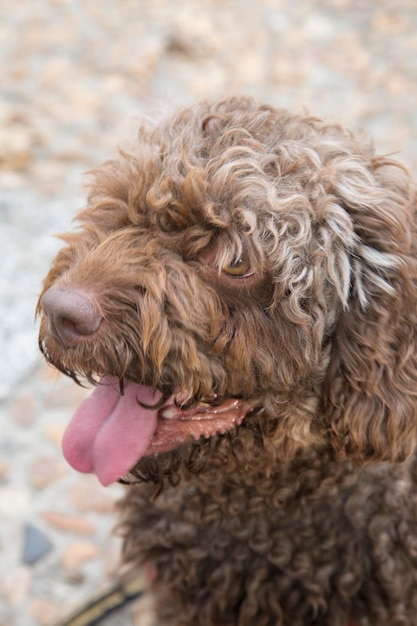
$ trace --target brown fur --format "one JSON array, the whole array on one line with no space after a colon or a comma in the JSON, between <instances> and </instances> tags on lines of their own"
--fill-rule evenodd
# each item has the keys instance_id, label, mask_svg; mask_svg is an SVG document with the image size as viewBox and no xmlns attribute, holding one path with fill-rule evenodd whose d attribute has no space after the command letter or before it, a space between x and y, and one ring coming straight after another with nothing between
<instances>
[{"instance_id":1,"label":"brown fur","mask_svg":"<svg viewBox=\"0 0 417 626\"><path fill-rule=\"evenodd\" d=\"M417 495L414 456L417 427L417 310L415 230L415 188L406 169L389 158L376 156L372 147L339 126L325 124L321 120L259 105L250 99L234 98L220 102L200 104L140 129L138 143L94 172L87 208L79 216L80 230L65 236L66 246L58 255L45 282L44 291L54 284L85 289L98 300L106 325L94 338L66 351L49 333L44 315L41 324L41 349L52 364L71 376L94 380L108 374L158 387L166 399L175 391L186 393L190 403L214 397L244 398L254 408L239 427L207 440L188 441L175 450L141 460L131 473L131 481L154 483L131 486L121 506L126 558L136 564L150 562L155 570L155 590L160 623L181 626L345 625L350 616L377 625L415 624L417 611ZM240 257L254 273L246 278L233 277L223 271Z\"/></svg>"}]
</instances>

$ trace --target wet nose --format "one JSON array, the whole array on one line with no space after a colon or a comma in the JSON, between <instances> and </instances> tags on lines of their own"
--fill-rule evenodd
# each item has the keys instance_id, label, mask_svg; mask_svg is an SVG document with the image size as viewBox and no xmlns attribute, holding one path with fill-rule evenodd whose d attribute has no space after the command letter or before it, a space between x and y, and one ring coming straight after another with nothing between
<instances>
[{"instance_id":1,"label":"wet nose","mask_svg":"<svg viewBox=\"0 0 417 626\"><path fill-rule=\"evenodd\" d=\"M78 290L66 289L57 286L53 286L45 292L41 299L41 306L48 320L50 333L57 340L66 348L75 347L93 335L98 330L103 319L98 309L91 298Z\"/></svg>"}]
</instances>

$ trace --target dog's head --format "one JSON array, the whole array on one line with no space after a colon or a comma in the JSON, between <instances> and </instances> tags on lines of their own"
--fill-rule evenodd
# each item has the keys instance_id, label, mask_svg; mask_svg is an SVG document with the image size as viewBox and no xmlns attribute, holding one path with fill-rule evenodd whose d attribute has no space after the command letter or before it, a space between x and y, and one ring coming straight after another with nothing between
<instances>
[{"instance_id":1,"label":"dog's head","mask_svg":"<svg viewBox=\"0 0 417 626\"><path fill-rule=\"evenodd\" d=\"M416 315L416 262L413 247L413 190L405 169L389 159L381 158L342 128L315 119L260 105L249 99L235 98L188 108L157 124L141 127L138 145L95 171L87 208L78 215L80 230L65 236L66 245L55 259L38 303L41 315L40 346L48 361L76 379L84 377L98 384L91 398L80 407L64 438L64 452L71 463L82 471L96 471L105 485L123 475L142 458L138 469L174 458L183 462L226 438L235 451L242 447L241 434L251 432L261 446L285 455L329 437L340 452L358 459L403 460L413 449L417 424Z\"/></svg>"}]
</instances>

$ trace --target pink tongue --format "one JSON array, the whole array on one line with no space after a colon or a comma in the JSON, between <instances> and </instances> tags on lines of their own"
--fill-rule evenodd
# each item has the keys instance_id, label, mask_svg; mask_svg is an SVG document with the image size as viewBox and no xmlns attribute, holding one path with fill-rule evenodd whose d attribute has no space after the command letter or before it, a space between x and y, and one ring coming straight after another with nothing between
<instances>
[{"instance_id":1,"label":"pink tongue","mask_svg":"<svg viewBox=\"0 0 417 626\"><path fill-rule=\"evenodd\" d=\"M145 408L141 405L154 405L160 398L160 393L153 388L130 382L125 383L124 396L120 394L118 378L109 376L103 378L92 394L79 406L65 432L62 444L63 454L70 465L80 472L96 474L102 484L106 486L130 470L144 454L157 427L157 411Z\"/></svg>"}]
</instances>

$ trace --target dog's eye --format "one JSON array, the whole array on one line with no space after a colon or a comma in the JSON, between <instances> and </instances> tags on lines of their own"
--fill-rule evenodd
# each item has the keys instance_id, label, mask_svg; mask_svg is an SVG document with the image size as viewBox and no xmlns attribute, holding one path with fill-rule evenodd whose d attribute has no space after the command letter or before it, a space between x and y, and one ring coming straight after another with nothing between
<instances>
[{"instance_id":1,"label":"dog's eye","mask_svg":"<svg viewBox=\"0 0 417 626\"><path fill-rule=\"evenodd\" d=\"M222 266L222 271L229 276L240 278L249 276L253 274L251 270L250 262L247 258L241 257L233 257L229 263Z\"/></svg>"}]
</instances>

